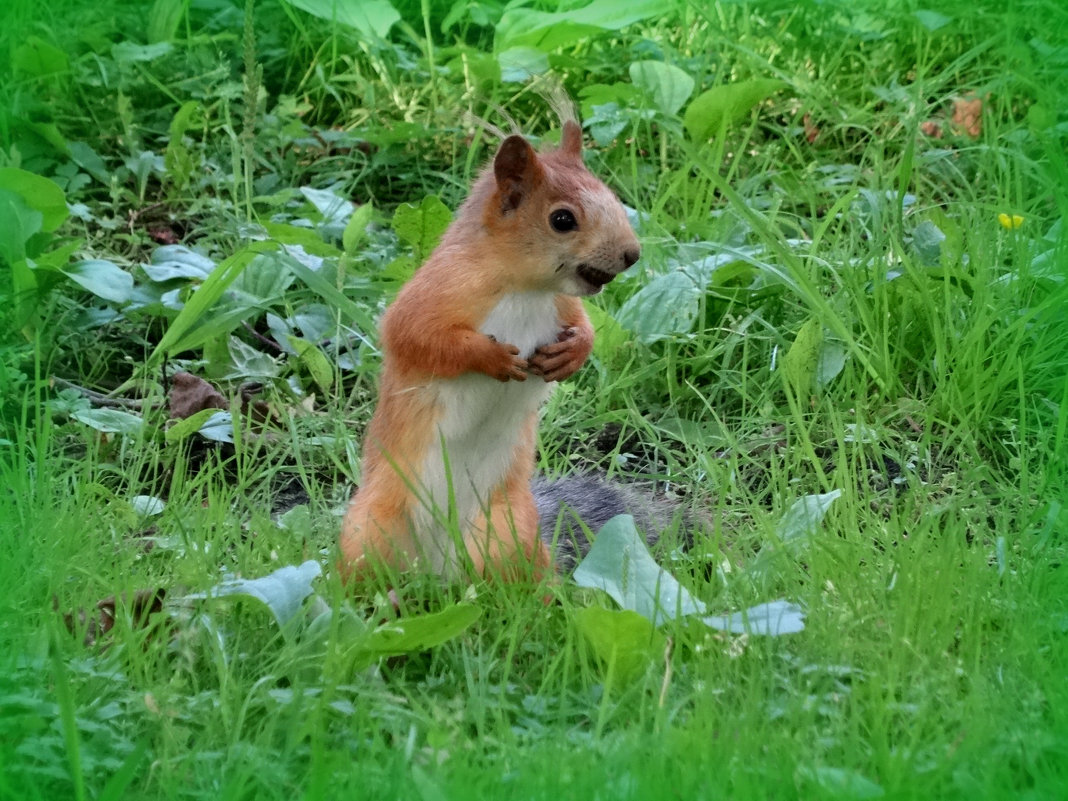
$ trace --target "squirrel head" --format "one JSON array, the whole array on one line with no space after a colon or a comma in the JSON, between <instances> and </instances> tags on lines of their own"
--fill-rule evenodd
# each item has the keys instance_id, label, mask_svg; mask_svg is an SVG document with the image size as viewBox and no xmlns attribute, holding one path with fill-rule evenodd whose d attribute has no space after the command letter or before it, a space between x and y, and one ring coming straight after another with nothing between
<instances>
[{"instance_id":1,"label":"squirrel head","mask_svg":"<svg viewBox=\"0 0 1068 801\"><path fill-rule=\"evenodd\" d=\"M559 148L540 154L520 135L509 136L501 143L490 170L482 179L493 188L483 196L482 223L502 249L501 256L511 277L530 289L541 289L578 296L600 293L603 286L638 260L641 248L619 200L607 186L588 171L582 160L582 132L576 121L565 121Z\"/></svg>"}]
</instances>

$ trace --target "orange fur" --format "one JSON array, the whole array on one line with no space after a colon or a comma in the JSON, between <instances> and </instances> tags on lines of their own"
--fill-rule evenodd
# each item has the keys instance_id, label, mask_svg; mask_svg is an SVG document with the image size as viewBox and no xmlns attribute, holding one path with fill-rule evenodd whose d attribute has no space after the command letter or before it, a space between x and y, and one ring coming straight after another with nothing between
<instances>
[{"instance_id":1,"label":"orange fur","mask_svg":"<svg viewBox=\"0 0 1068 801\"><path fill-rule=\"evenodd\" d=\"M568 120L558 149L539 154L519 135L504 139L492 164L481 174L438 247L402 290L382 318L381 338L384 357L377 406L364 442L361 485L347 510L340 533L341 570L348 581L368 580L384 570L407 570L422 564L443 575L454 575L469 565L477 573L512 580L548 572L551 558L538 536L538 519L529 484L533 470L538 408L554 383L578 371L592 349L593 331L579 296L594 293L638 258L639 246L618 200L581 162L581 128Z\"/></svg>"}]
</instances>

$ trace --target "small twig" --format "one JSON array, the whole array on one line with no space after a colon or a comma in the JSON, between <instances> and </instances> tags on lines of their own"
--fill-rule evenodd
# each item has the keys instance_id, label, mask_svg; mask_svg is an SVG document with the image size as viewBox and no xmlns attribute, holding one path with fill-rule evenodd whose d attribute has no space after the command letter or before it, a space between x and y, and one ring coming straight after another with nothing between
<instances>
[{"instance_id":1,"label":"small twig","mask_svg":"<svg viewBox=\"0 0 1068 801\"><path fill-rule=\"evenodd\" d=\"M284 349L274 340L258 332L246 321L242 321L242 325L247 332L258 341L280 353L284 352Z\"/></svg>"},{"instance_id":2,"label":"small twig","mask_svg":"<svg viewBox=\"0 0 1068 801\"><path fill-rule=\"evenodd\" d=\"M104 394L81 386L62 378L53 376L52 383L62 389L72 389L77 391L87 398L92 405L103 407L120 407L141 410L144 405L144 401L140 399L118 398L112 398Z\"/></svg>"}]
</instances>

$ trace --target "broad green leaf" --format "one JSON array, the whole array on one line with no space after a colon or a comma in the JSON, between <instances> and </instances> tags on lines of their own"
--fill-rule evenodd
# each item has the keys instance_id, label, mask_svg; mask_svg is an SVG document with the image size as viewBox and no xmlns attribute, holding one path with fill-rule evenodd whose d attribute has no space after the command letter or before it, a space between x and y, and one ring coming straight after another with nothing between
<instances>
[{"instance_id":1,"label":"broad green leaf","mask_svg":"<svg viewBox=\"0 0 1068 801\"><path fill-rule=\"evenodd\" d=\"M632 83L646 91L660 110L667 115L675 115L692 94L695 84L694 79L680 68L658 61L638 61L630 64L629 73Z\"/></svg>"},{"instance_id":2,"label":"broad green leaf","mask_svg":"<svg viewBox=\"0 0 1068 801\"><path fill-rule=\"evenodd\" d=\"M714 87L697 96L687 107L684 117L684 126L694 141L701 142L719 134L721 130L746 117L753 107L788 84L778 79L759 78Z\"/></svg>"},{"instance_id":3,"label":"broad green leaf","mask_svg":"<svg viewBox=\"0 0 1068 801\"><path fill-rule=\"evenodd\" d=\"M796 605L780 600L755 606L745 611L726 616L708 615L704 604L690 595L673 577L656 563L629 515L620 515L608 521L597 534L587 555L574 571L573 579L577 585L604 590L623 608L637 613L655 625L684 616L694 616L710 627L723 630L770 636L792 633L803 630L803 615Z\"/></svg>"},{"instance_id":4,"label":"broad green leaf","mask_svg":"<svg viewBox=\"0 0 1068 801\"><path fill-rule=\"evenodd\" d=\"M592 84L582 88L579 92L581 104L582 119L587 121L594 116L596 107L614 103L617 108L627 108L637 106L640 102L641 92L635 85L628 83L619 82L612 84Z\"/></svg>"},{"instance_id":5,"label":"broad green leaf","mask_svg":"<svg viewBox=\"0 0 1068 801\"><path fill-rule=\"evenodd\" d=\"M324 241L322 237L314 230L303 227L267 221L262 224L269 237L275 241L288 246L300 246L306 253L323 258L335 258L341 254L335 246Z\"/></svg>"},{"instance_id":6,"label":"broad green leaf","mask_svg":"<svg viewBox=\"0 0 1068 801\"><path fill-rule=\"evenodd\" d=\"M622 607L640 614L657 625L680 615L703 614L706 607L677 582L675 578L657 564L650 554L643 537L636 529L633 518L629 515L620 515L611 519L598 532L590 550L573 574L574 581L580 586L604 590Z\"/></svg>"},{"instance_id":7,"label":"broad green leaf","mask_svg":"<svg viewBox=\"0 0 1068 801\"><path fill-rule=\"evenodd\" d=\"M814 534L822 522L832 503L841 496L842 491L837 489L825 494L811 494L800 498L792 504L776 527L776 534L781 542L786 543L802 540Z\"/></svg>"},{"instance_id":8,"label":"broad green leaf","mask_svg":"<svg viewBox=\"0 0 1068 801\"><path fill-rule=\"evenodd\" d=\"M690 332L699 313L702 294L702 289L688 272L680 269L656 277L626 301L615 317L622 327L635 333L639 340L648 343L671 336Z\"/></svg>"},{"instance_id":9,"label":"broad green leaf","mask_svg":"<svg viewBox=\"0 0 1068 801\"><path fill-rule=\"evenodd\" d=\"M213 408L206 408L194 413L186 418L179 420L166 429L164 438L166 443L171 444L179 442L200 431L203 426L221 410Z\"/></svg>"},{"instance_id":10,"label":"broad green leaf","mask_svg":"<svg viewBox=\"0 0 1068 801\"><path fill-rule=\"evenodd\" d=\"M817 387L821 389L825 387L836 377L840 374L844 367L848 354L847 348L839 342L825 339L819 355L815 378Z\"/></svg>"},{"instance_id":11,"label":"broad green leaf","mask_svg":"<svg viewBox=\"0 0 1068 801\"><path fill-rule=\"evenodd\" d=\"M386 265L381 272L381 276L385 279L397 282L402 284L411 278L421 264L412 256L406 255L401 255L396 258Z\"/></svg>"},{"instance_id":12,"label":"broad green leaf","mask_svg":"<svg viewBox=\"0 0 1068 801\"><path fill-rule=\"evenodd\" d=\"M405 203L398 205L393 217L392 225L399 238L414 249L416 260L420 263L426 259L437 244L452 219L452 213L435 195L428 195L419 204Z\"/></svg>"},{"instance_id":13,"label":"broad green leaf","mask_svg":"<svg viewBox=\"0 0 1068 801\"><path fill-rule=\"evenodd\" d=\"M26 258L26 243L41 230L43 219L42 213L28 205L20 194L0 187L0 259L11 265Z\"/></svg>"},{"instance_id":14,"label":"broad green leaf","mask_svg":"<svg viewBox=\"0 0 1068 801\"><path fill-rule=\"evenodd\" d=\"M222 303L257 308L269 306L281 300L296 278L290 267L296 261L284 251L270 251L256 256L223 294Z\"/></svg>"},{"instance_id":15,"label":"broad green leaf","mask_svg":"<svg viewBox=\"0 0 1068 801\"><path fill-rule=\"evenodd\" d=\"M305 198L312 204L322 217L324 222L338 224L347 222L356 209L353 203L330 190L323 190L305 186L301 186L300 191Z\"/></svg>"},{"instance_id":16,"label":"broad green leaf","mask_svg":"<svg viewBox=\"0 0 1068 801\"><path fill-rule=\"evenodd\" d=\"M388 0L285 0L289 4L328 21L336 22L358 30L366 36L382 39L386 37L394 24L400 20L400 15Z\"/></svg>"},{"instance_id":17,"label":"broad green leaf","mask_svg":"<svg viewBox=\"0 0 1068 801\"><path fill-rule=\"evenodd\" d=\"M811 317L802 325L789 349L781 359L782 376L797 398L806 398L811 390L817 371L824 340L823 327L819 319Z\"/></svg>"},{"instance_id":18,"label":"broad green leaf","mask_svg":"<svg viewBox=\"0 0 1068 801\"><path fill-rule=\"evenodd\" d=\"M184 246L178 245L167 245L156 248L151 255L151 264L142 264L141 268L150 279L157 282L164 282L175 279L205 280L217 266L214 261Z\"/></svg>"},{"instance_id":19,"label":"broad green leaf","mask_svg":"<svg viewBox=\"0 0 1068 801\"><path fill-rule=\"evenodd\" d=\"M121 410L102 408L76 410L70 414L72 418L98 431L106 433L135 434L139 432L144 424L141 417Z\"/></svg>"},{"instance_id":20,"label":"broad green leaf","mask_svg":"<svg viewBox=\"0 0 1068 801\"><path fill-rule=\"evenodd\" d=\"M360 638L350 647L348 654L358 667L368 664L379 658L423 651L437 646L454 638L470 627L481 615L481 608L470 603L459 603L446 608L440 612L410 617L404 617L386 624Z\"/></svg>"},{"instance_id":21,"label":"broad green leaf","mask_svg":"<svg viewBox=\"0 0 1068 801\"><path fill-rule=\"evenodd\" d=\"M500 69L501 80L506 83L521 83L548 71L549 63L547 54L541 50L530 47L512 47L498 54L498 61Z\"/></svg>"},{"instance_id":22,"label":"broad green leaf","mask_svg":"<svg viewBox=\"0 0 1068 801\"><path fill-rule=\"evenodd\" d=\"M573 616L578 629L608 672L624 682L631 680L643 672L648 665L659 663L663 658L666 643L666 639L649 620L636 612L628 610L610 610L598 607L588 607L576 611Z\"/></svg>"},{"instance_id":23,"label":"broad green leaf","mask_svg":"<svg viewBox=\"0 0 1068 801\"><path fill-rule=\"evenodd\" d=\"M304 339L314 342L319 342L334 337L337 332L337 311L324 304L316 303L301 305L286 322L289 327L298 329Z\"/></svg>"},{"instance_id":24,"label":"broad green leaf","mask_svg":"<svg viewBox=\"0 0 1068 801\"><path fill-rule=\"evenodd\" d=\"M366 237L366 229L372 218L374 207L370 201L357 207L354 211L345 227L342 237L342 244L344 253L350 256L355 256Z\"/></svg>"},{"instance_id":25,"label":"broad green leaf","mask_svg":"<svg viewBox=\"0 0 1068 801\"><path fill-rule=\"evenodd\" d=\"M922 25L929 31L936 31L944 27L952 22L953 18L937 11L926 9L918 9L912 13Z\"/></svg>"},{"instance_id":26,"label":"broad green leaf","mask_svg":"<svg viewBox=\"0 0 1068 801\"><path fill-rule=\"evenodd\" d=\"M234 431L231 412L217 410L207 418L198 430L198 434L206 439L217 442L234 443Z\"/></svg>"},{"instance_id":27,"label":"broad green leaf","mask_svg":"<svg viewBox=\"0 0 1068 801\"><path fill-rule=\"evenodd\" d=\"M229 379L240 378L272 378L278 375L280 368L278 363L272 356L257 349L235 336L229 336L227 349L230 361L230 366L222 372L222 376Z\"/></svg>"},{"instance_id":28,"label":"broad green leaf","mask_svg":"<svg viewBox=\"0 0 1068 801\"><path fill-rule=\"evenodd\" d=\"M103 183L108 183L110 173L105 162L97 152L85 142L77 141L71 141L69 145L70 156L74 162L97 180Z\"/></svg>"},{"instance_id":29,"label":"broad green leaf","mask_svg":"<svg viewBox=\"0 0 1068 801\"><path fill-rule=\"evenodd\" d=\"M50 145L58 152L66 156L70 155L69 144L55 123L44 121L19 121L26 129L30 130Z\"/></svg>"},{"instance_id":30,"label":"broad green leaf","mask_svg":"<svg viewBox=\"0 0 1068 801\"><path fill-rule=\"evenodd\" d=\"M73 240L63 245L35 256L33 260L35 269L42 269L56 273L60 273L68 264L73 254L85 244L83 240Z\"/></svg>"},{"instance_id":31,"label":"broad green leaf","mask_svg":"<svg viewBox=\"0 0 1068 801\"><path fill-rule=\"evenodd\" d=\"M21 72L35 77L39 77L64 73L69 70L69 62L66 52L43 40L37 36L29 36L26 41L16 47L11 56L11 65L15 72Z\"/></svg>"},{"instance_id":32,"label":"broad green leaf","mask_svg":"<svg viewBox=\"0 0 1068 801\"><path fill-rule=\"evenodd\" d=\"M598 358L603 360L613 357L630 339L628 332L622 327L613 316L596 305L587 305L587 312L595 333L593 349Z\"/></svg>"},{"instance_id":33,"label":"broad green leaf","mask_svg":"<svg viewBox=\"0 0 1068 801\"><path fill-rule=\"evenodd\" d=\"M99 297L116 304L124 304L131 299L134 287L133 276L110 261L94 259L86 260L61 268L61 271L73 281Z\"/></svg>"},{"instance_id":34,"label":"broad green leaf","mask_svg":"<svg viewBox=\"0 0 1068 801\"><path fill-rule=\"evenodd\" d=\"M287 338L290 346L296 350L301 362L308 371L314 381L324 393L328 393L333 383L334 374L333 369L329 361L319 348L313 343L292 335Z\"/></svg>"},{"instance_id":35,"label":"broad green leaf","mask_svg":"<svg viewBox=\"0 0 1068 801\"><path fill-rule=\"evenodd\" d=\"M830 493L809 495L800 498L793 503L776 525L776 538L763 547L749 567L749 573L755 577L771 574L779 569L789 569L790 559L800 556L809 545L832 503L842 494L841 490L834 490Z\"/></svg>"},{"instance_id":36,"label":"broad green leaf","mask_svg":"<svg viewBox=\"0 0 1068 801\"><path fill-rule=\"evenodd\" d=\"M608 31L617 31L627 26L652 17L663 16L665 9L663 0L594 0L583 7L559 12L550 12L518 7L508 8L495 27L495 51L500 52L513 47L527 46L550 52Z\"/></svg>"},{"instance_id":37,"label":"broad green leaf","mask_svg":"<svg viewBox=\"0 0 1068 801\"><path fill-rule=\"evenodd\" d=\"M460 634L481 617L482 609L471 603L458 603L435 613L404 618L385 624L376 630L360 644L361 649L374 652L379 655L394 655L427 649L441 644Z\"/></svg>"},{"instance_id":38,"label":"broad green leaf","mask_svg":"<svg viewBox=\"0 0 1068 801\"><path fill-rule=\"evenodd\" d=\"M42 216L40 230L47 233L54 231L66 220L69 214L65 196L62 189L54 182L31 172L11 167L2 167L0 171L0 190L7 190L21 196L27 206L40 212Z\"/></svg>"},{"instance_id":39,"label":"broad green leaf","mask_svg":"<svg viewBox=\"0 0 1068 801\"><path fill-rule=\"evenodd\" d=\"M925 266L931 267L939 265L942 261L942 244L946 240L946 236L935 223L929 220L924 220L915 226L912 232L912 248L919 261Z\"/></svg>"},{"instance_id":40,"label":"broad green leaf","mask_svg":"<svg viewBox=\"0 0 1068 801\"><path fill-rule=\"evenodd\" d=\"M322 572L318 562L310 560L298 566L288 565L258 579L228 579L204 592L187 595L186 599L214 599L223 597L240 596L250 597L266 605L280 626L284 627L299 611L305 599L312 594L312 583Z\"/></svg>"}]
</instances>

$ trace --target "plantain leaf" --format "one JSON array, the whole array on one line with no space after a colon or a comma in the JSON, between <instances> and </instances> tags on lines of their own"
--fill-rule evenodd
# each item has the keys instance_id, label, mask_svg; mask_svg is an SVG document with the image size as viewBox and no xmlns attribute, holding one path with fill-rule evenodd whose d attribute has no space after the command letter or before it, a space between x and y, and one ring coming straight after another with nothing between
<instances>
[{"instance_id":1,"label":"plantain leaf","mask_svg":"<svg viewBox=\"0 0 1068 801\"><path fill-rule=\"evenodd\" d=\"M816 376L824 340L823 327L817 318L811 317L802 325L789 349L782 358L781 363L784 380L797 398L806 397L811 390Z\"/></svg>"},{"instance_id":2,"label":"plantain leaf","mask_svg":"<svg viewBox=\"0 0 1068 801\"><path fill-rule=\"evenodd\" d=\"M574 616L576 626L605 668L622 681L629 681L641 673L647 666L660 660L665 648L666 639L649 620L636 612L628 610L610 610L599 607L590 607L577 610Z\"/></svg>"},{"instance_id":3,"label":"plantain leaf","mask_svg":"<svg viewBox=\"0 0 1068 801\"><path fill-rule=\"evenodd\" d=\"M785 82L777 79L759 78L714 87L702 93L689 104L684 115L684 126L694 141L702 142L747 116L752 108L775 92L786 86Z\"/></svg>"},{"instance_id":4,"label":"plantain leaf","mask_svg":"<svg viewBox=\"0 0 1068 801\"><path fill-rule=\"evenodd\" d=\"M630 77L633 84L645 90L659 109L665 114L671 116L676 114L693 92L695 81L690 75L680 68L658 61L639 61L631 63L629 70Z\"/></svg>"},{"instance_id":5,"label":"plantain leaf","mask_svg":"<svg viewBox=\"0 0 1068 801\"><path fill-rule=\"evenodd\" d=\"M126 303L131 299L134 288L133 277L109 260L86 260L61 268L61 272L85 289L103 299L119 305Z\"/></svg>"},{"instance_id":6,"label":"plantain leaf","mask_svg":"<svg viewBox=\"0 0 1068 801\"><path fill-rule=\"evenodd\" d=\"M328 21L335 22L355 29L366 36L378 39L385 39L393 25L401 19L400 15L388 0L286 0L289 4Z\"/></svg>"},{"instance_id":7,"label":"plantain leaf","mask_svg":"<svg viewBox=\"0 0 1068 801\"><path fill-rule=\"evenodd\" d=\"M312 594L312 583L322 572L319 563L310 559L298 566L288 565L258 579L227 579L204 592L188 594L185 599L213 599L232 596L244 596L252 598L266 605L280 626L285 626L299 611L305 599Z\"/></svg>"},{"instance_id":8,"label":"plantain leaf","mask_svg":"<svg viewBox=\"0 0 1068 801\"><path fill-rule=\"evenodd\" d=\"M404 203L397 207L393 217L392 225L399 238L414 249L417 262L422 263L436 246L452 219L452 214L448 207L433 195L428 195L418 204Z\"/></svg>"}]
</instances>

